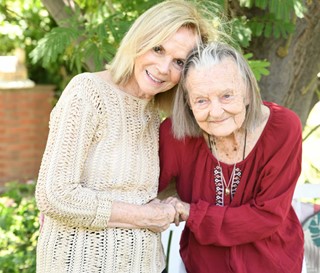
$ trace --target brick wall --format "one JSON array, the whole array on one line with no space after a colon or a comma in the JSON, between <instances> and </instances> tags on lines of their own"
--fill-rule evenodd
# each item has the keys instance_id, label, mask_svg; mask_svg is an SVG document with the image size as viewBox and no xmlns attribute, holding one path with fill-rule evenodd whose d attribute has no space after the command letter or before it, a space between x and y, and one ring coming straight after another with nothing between
<instances>
[{"instance_id":1,"label":"brick wall","mask_svg":"<svg viewBox=\"0 0 320 273\"><path fill-rule=\"evenodd\" d=\"M49 116L52 109L53 90L53 86L43 85L36 85L35 87L22 89L0 89L0 187L6 182L15 180L24 181L29 179L33 179L37 177L48 134L48 128Z\"/></svg>"}]
</instances>

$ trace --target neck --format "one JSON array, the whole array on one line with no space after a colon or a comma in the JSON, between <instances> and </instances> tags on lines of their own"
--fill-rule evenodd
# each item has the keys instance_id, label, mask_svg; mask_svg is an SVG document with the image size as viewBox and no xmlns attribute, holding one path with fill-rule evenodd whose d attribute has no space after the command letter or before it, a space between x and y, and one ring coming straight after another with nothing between
<instances>
[{"instance_id":1,"label":"neck","mask_svg":"<svg viewBox=\"0 0 320 273\"><path fill-rule=\"evenodd\" d=\"M136 81L131 78L126 84L119 85L119 88L124 92L130 94L130 95L138 98L141 99L151 100L154 96L149 94L146 94L140 90L139 86L136 82Z\"/></svg>"},{"instance_id":2,"label":"neck","mask_svg":"<svg viewBox=\"0 0 320 273\"><path fill-rule=\"evenodd\" d=\"M234 133L227 137L217 137L208 134L208 145L212 153L217 159L219 161L229 164L233 164L238 162L244 160L245 156L246 142L247 132L244 128L244 130L238 131Z\"/></svg>"}]
</instances>

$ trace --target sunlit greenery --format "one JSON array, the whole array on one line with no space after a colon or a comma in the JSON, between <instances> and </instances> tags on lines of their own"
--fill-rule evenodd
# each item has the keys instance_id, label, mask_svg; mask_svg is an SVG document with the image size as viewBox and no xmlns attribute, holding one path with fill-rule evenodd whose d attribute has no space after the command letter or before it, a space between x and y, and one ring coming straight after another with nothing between
<instances>
[{"instance_id":1,"label":"sunlit greenery","mask_svg":"<svg viewBox=\"0 0 320 273\"><path fill-rule=\"evenodd\" d=\"M40 0L2 0L0 19L0 55L12 54L15 48L24 48L27 55L27 65L30 78L37 83L55 83L60 92L73 75L88 70L101 70L112 58L124 34L135 19L144 11L155 4L162 1L156 0L139 0L131 1L127 0L107 1L102 2L94 0L75 0L75 6L63 27L59 27L50 16ZM294 17L302 17L303 8L301 0L239 0L239 7L256 11L249 16L233 8L227 0L201 0L196 2L209 8L218 6L225 16L229 20L230 34L238 45L245 50L251 66L258 80L263 75L269 74L267 68L269 63L265 60L256 60L247 50L253 37L262 35L266 36L285 37L294 31ZM88 59L92 65L88 68Z\"/></svg>"},{"instance_id":2,"label":"sunlit greenery","mask_svg":"<svg viewBox=\"0 0 320 273\"><path fill-rule=\"evenodd\" d=\"M57 25L55 23L49 15L47 11L43 6L40 0L1 0L0 9L0 55L13 55L16 48L21 48L25 50L27 58L26 59L26 64L29 74L29 78L38 83L49 83L58 84L61 79L58 72L60 68L59 63L52 63L50 67L45 70L41 64L31 64L30 58L28 58L29 53L35 48L39 40L54 27Z\"/></svg>"},{"instance_id":3,"label":"sunlit greenery","mask_svg":"<svg viewBox=\"0 0 320 273\"><path fill-rule=\"evenodd\" d=\"M35 252L36 246L36 242L39 232L38 210L35 203L34 194L35 183L31 181L25 184L14 182L6 184L5 193L0 195L0 273L32 273L36 272L35 268L36 260Z\"/></svg>"},{"instance_id":4,"label":"sunlit greenery","mask_svg":"<svg viewBox=\"0 0 320 273\"><path fill-rule=\"evenodd\" d=\"M300 183L313 183L320 184L320 155L319 151L320 137L320 125L319 121L320 113L320 102L318 102L310 113L307 123L304 129L303 135L304 139L303 144L303 157L302 174L300 178Z\"/></svg>"}]
</instances>

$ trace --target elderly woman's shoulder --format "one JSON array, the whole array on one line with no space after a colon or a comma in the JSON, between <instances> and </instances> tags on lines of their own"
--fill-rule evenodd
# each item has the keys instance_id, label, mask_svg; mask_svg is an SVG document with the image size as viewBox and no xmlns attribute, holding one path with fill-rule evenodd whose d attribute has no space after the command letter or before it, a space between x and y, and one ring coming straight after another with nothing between
<instances>
[{"instance_id":1,"label":"elderly woman's shoulder","mask_svg":"<svg viewBox=\"0 0 320 273\"><path fill-rule=\"evenodd\" d=\"M294 130L302 131L301 130L302 127L300 118L297 113L296 113L292 110L288 108L273 102L265 102L265 104L270 110L271 122L280 126L283 128L289 128L287 129L291 131Z\"/></svg>"}]
</instances>

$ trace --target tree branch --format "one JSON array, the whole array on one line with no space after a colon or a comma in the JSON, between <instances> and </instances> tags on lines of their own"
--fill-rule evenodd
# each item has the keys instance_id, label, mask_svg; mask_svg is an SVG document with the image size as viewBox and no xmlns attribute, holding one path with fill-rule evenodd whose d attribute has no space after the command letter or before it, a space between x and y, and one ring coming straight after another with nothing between
<instances>
[{"instance_id":1,"label":"tree branch","mask_svg":"<svg viewBox=\"0 0 320 273\"><path fill-rule=\"evenodd\" d=\"M320 126L320 124L319 124L313 128L312 129L303 139L304 142L314 131L316 131Z\"/></svg>"},{"instance_id":2,"label":"tree branch","mask_svg":"<svg viewBox=\"0 0 320 273\"><path fill-rule=\"evenodd\" d=\"M76 4L73 0L54 0L56 1L48 0L41 0L43 4L56 22L58 26L63 27L67 27L70 25L67 21L68 18L72 16L75 12Z\"/></svg>"}]
</instances>

